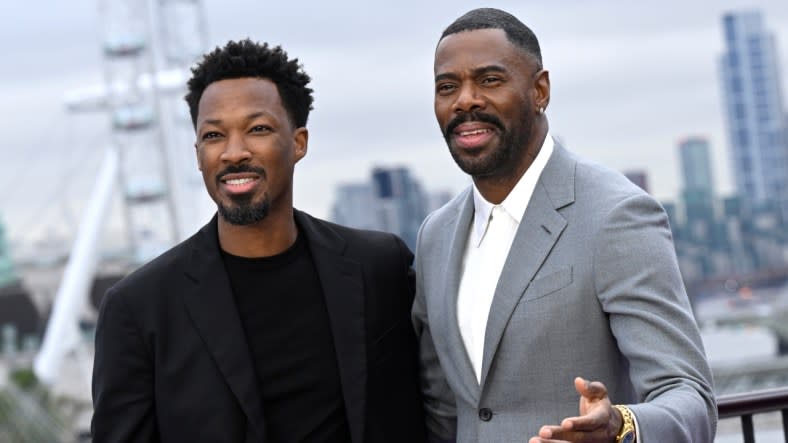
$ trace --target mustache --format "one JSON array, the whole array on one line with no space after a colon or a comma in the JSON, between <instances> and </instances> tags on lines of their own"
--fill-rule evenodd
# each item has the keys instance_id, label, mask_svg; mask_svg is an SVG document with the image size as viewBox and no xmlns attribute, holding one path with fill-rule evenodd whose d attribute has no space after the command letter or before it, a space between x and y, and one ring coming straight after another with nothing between
<instances>
[{"instance_id":1,"label":"mustache","mask_svg":"<svg viewBox=\"0 0 788 443\"><path fill-rule=\"evenodd\" d=\"M477 111L466 113L459 115L450 121L447 126L444 135L448 139L453 132L460 124L473 121L488 123L496 126L499 130L503 131L505 130L503 122L498 118L496 116Z\"/></svg>"},{"instance_id":2,"label":"mustache","mask_svg":"<svg viewBox=\"0 0 788 443\"><path fill-rule=\"evenodd\" d=\"M239 165L229 165L216 175L216 181L220 181L224 176L228 174L239 173L254 173L259 175L265 180L267 175L265 169L258 167L254 167L244 164Z\"/></svg>"}]
</instances>

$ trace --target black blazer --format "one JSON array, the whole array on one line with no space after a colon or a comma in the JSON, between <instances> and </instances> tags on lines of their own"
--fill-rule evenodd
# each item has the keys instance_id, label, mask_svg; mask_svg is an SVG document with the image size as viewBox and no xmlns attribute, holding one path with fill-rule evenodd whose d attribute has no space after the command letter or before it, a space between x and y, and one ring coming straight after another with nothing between
<instances>
[{"instance_id":1,"label":"black blazer","mask_svg":"<svg viewBox=\"0 0 788 443\"><path fill-rule=\"evenodd\" d=\"M196 234L111 287L102 301L97 327L92 389L95 412L91 424L94 443L139 441L188 442L266 442L266 433L263 409L251 358L219 249L216 217ZM324 292L336 350L342 390L352 442L419 442L424 440L424 419L419 391L416 342L409 315L414 295L412 254L399 238L390 234L355 230L329 223L295 210L295 218L307 240Z\"/></svg>"}]
</instances>

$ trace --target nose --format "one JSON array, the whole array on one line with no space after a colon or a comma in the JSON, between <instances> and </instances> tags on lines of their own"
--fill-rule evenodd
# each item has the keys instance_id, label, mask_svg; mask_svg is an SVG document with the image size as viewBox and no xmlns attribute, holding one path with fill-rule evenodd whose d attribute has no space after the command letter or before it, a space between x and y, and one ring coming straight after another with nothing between
<instances>
[{"instance_id":1,"label":"nose","mask_svg":"<svg viewBox=\"0 0 788 443\"><path fill-rule=\"evenodd\" d=\"M245 139L242 135L229 134L223 151L220 157L220 160L226 163L236 164L248 161L251 157L251 153Z\"/></svg>"},{"instance_id":2,"label":"nose","mask_svg":"<svg viewBox=\"0 0 788 443\"><path fill-rule=\"evenodd\" d=\"M465 83L460 88L453 105L453 111L457 114L470 112L484 108L485 104L484 98L473 84Z\"/></svg>"}]
</instances>

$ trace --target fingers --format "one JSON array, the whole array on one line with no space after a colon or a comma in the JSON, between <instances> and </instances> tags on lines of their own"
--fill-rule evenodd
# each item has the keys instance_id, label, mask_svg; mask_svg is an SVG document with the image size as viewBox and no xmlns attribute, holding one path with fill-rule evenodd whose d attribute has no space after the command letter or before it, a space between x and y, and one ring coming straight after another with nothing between
<instances>
[{"instance_id":1,"label":"fingers","mask_svg":"<svg viewBox=\"0 0 788 443\"><path fill-rule=\"evenodd\" d=\"M579 431L586 432L598 430L606 427L609 420L609 412L607 407L592 408L587 414L579 416L565 418L561 423L560 428L567 431Z\"/></svg>"},{"instance_id":2,"label":"fingers","mask_svg":"<svg viewBox=\"0 0 788 443\"><path fill-rule=\"evenodd\" d=\"M603 383L596 381L589 381L581 377L575 377L574 382L575 388L580 396L580 412L578 416L565 418L560 425L547 425L540 428L538 435L529 439L528 443L590 442L603 441L608 440L607 433L608 424L611 418L612 407L607 395L607 389Z\"/></svg>"},{"instance_id":3,"label":"fingers","mask_svg":"<svg viewBox=\"0 0 788 443\"><path fill-rule=\"evenodd\" d=\"M538 435L530 438L527 443L545 443L568 442L582 443L583 442L594 442L607 441L606 435L603 429L598 429L591 431L573 431L567 430L559 426L543 426L540 430Z\"/></svg>"},{"instance_id":4,"label":"fingers","mask_svg":"<svg viewBox=\"0 0 788 443\"><path fill-rule=\"evenodd\" d=\"M556 435L560 435L565 430L560 426L542 426L539 431L538 435L540 438L547 439L553 438Z\"/></svg>"},{"instance_id":5,"label":"fingers","mask_svg":"<svg viewBox=\"0 0 788 443\"><path fill-rule=\"evenodd\" d=\"M604 384L598 381L591 382L581 377L575 377L574 382L575 388L578 393L589 400L600 399L607 397L607 390Z\"/></svg>"},{"instance_id":6,"label":"fingers","mask_svg":"<svg viewBox=\"0 0 788 443\"><path fill-rule=\"evenodd\" d=\"M540 431L538 436L533 437L528 440L528 443L564 443L573 441L575 440L563 440L559 435L555 435L550 432L546 431L546 428L556 428L560 431L560 427L550 426L544 426Z\"/></svg>"}]
</instances>

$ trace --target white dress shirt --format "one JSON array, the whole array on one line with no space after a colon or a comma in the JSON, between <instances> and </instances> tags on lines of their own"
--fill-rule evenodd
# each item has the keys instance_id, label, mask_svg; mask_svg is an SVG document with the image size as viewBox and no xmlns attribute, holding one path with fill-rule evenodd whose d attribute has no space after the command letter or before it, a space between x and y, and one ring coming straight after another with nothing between
<instances>
[{"instance_id":1,"label":"white dress shirt","mask_svg":"<svg viewBox=\"0 0 788 443\"><path fill-rule=\"evenodd\" d=\"M463 260L457 304L457 313L460 332L468 355L475 372L477 381L481 382L481 373L486 325L496 286L513 240L537 182L554 148L554 142L548 133L536 158L501 204L495 205L485 200L474 184L473 188L474 210L474 219L468 234L468 240Z\"/></svg>"}]
</instances>

